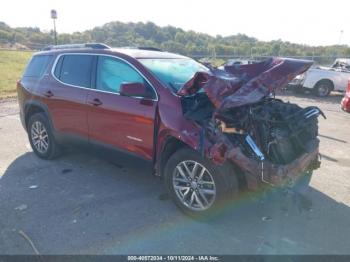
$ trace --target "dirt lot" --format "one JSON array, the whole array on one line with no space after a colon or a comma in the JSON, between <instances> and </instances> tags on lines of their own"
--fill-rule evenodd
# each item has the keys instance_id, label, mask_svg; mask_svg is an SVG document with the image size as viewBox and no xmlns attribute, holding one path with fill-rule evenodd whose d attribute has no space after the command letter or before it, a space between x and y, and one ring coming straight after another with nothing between
<instances>
[{"instance_id":1,"label":"dirt lot","mask_svg":"<svg viewBox=\"0 0 350 262\"><path fill-rule=\"evenodd\" d=\"M19 234L22 230L31 240L40 253L47 254L192 254L350 254L350 128L350 115L341 111L339 105L341 96L335 95L327 99L319 99L309 95L298 97L282 95L283 99L305 105L317 105L327 114L328 120L320 120L321 151L323 158L322 167L314 173L308 195L312 202L312 210L308 211L298 206L291 195L283 196L275 192L264 194L260 191L251 196L243 196L236 201L228 204L225 213L219 218L210 222L200 222L189 219L180 213L164 193L162 182L151 174L150 166L146 163L110 152L88 153L82 150L75 150L54 161L44 161L39 159L32 153L25 133L20 123L16 101L0 101L0 254L33 254L33 250L28 241Z\"/></svg>"}]
</instances>

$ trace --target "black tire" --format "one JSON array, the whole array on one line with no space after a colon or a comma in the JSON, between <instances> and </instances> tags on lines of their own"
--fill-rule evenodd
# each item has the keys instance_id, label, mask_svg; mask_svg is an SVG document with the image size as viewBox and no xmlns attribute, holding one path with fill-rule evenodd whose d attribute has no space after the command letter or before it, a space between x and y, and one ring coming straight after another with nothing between
<instances>
[{"instance_id":1,"label":"black tire","mask_svg":"<svg viewBox=\"0 0 350 262\"><path fill-rule=\"evenodd\" d=\"M61 149L58 144L57 144L53 135L51 127L47 118L44 113L37 113L32 115L29 119L28 123L27 130L28 135L31 146L35 154L39 157L43 159L52 159L56 157L61 153ZM47 147L48 148L44 149L44 142L41 143L42 147L37 148L39 147L34 144L38 144L38 140L35 140L36 135L37 125L42 125L44 131L42 131L45 138L45 147L47 143ZM47 134L47 141L46 139Z\"/></svg>"},{"instance_id":2,"label":"black tire","mask_svg":"<svg viewBox=\"0 0 350 262\"><path fill-rule=\"evenodd\" d=\"M328 80L324 79L326 80L320 80L319 83L318 81L314 87L314 94L318 96L319 97L327 97L334 88L334 85L332 81Z\"/></svg>"},{"instance_id":3,"label":"black tire","mask_svg":"<svg viewBox=\"0 0 350 262\"><path fill-rule=\"evenodd\" d=\"M220 166L214 165L211 161L200 156L198 152L188 148L182 148L175 152L166 163L164 175L164 182L169 194L175 203L180 209L184 213L194 218L210 218L214 215L217 215L221 210L226 201L229 201L238 194L239 188L238 180L232 165L228 163ZM176 191L175 192L173 177L180 173L176 171L179 164L185 162L183 161L197 162L209 172L205 174L212 178L214 183L216 194L212 203L212 204L205 209L201 210L195 210L185 205ZM197 191L203 189L195 189L191 188L192 192L189 192L190 198L192 198L194 193L197 192L197 197L202 196L200 198L205 205L204 199L201 194L202 193ZM205 187L199 183L198 183L199 187Z\"/></svg>"}]
</instances>

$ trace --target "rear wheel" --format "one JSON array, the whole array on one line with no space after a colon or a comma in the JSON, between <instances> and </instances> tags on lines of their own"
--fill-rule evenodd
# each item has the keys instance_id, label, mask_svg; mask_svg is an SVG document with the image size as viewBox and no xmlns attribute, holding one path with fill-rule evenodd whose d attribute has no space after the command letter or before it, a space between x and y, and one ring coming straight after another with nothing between
<instances>
[{"instance_id":1,"label":"rear wheel","mask_svg":"<svg viewBox=\"0 0 350 262\"><path fill-rule=\"evenodd\" d=\"M41 158L46 159L52 159L59 155L61 151L58 144L56 142L52 133L47 117L42 113L37 113L32 115L29 120L27 129L30 143L33 150L35 154Z\"/></svg>"},{"instance_id":2,"label":"rear wheel","mask_svg":"<svg viewBox=\"0 0 350 262\"><path fill-rule=\"evenodd\" d=\"M333 89L334 86L333 85L332 81L328 80L321 80L316 84L314 88L314 92L316 95L320 97L324 97L328 96Z\"/></svg>"},{"instance_id":3,"label":"rear wheel","mask_svg":"<svg viewBox=\"0 0 350 262\"><path fill-rule=\"evenodd\" d=\"M168 191L175 203L184 213L193 217L201 217L205 215L214 214L218 212L220 207L224 202L224 200L229 200L230 196L238 194L238 182L236 176L228 173L234 170L226 166L214 166L209 160L202 158L196 151L185 148L174 153L170 158L165 167L165 181Z\"/></svg>"}]
</instances>

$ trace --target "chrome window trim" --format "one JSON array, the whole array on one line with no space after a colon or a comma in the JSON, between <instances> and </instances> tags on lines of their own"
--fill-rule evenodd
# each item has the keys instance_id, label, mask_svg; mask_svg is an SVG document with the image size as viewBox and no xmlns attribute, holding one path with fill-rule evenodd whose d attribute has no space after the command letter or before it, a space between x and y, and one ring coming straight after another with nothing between
<instances>
[{"instance_id":1,"label":"chrome window trim","mask_svg":"<svg viewBox=\"0 0 350 262\"><path fill-rule=\"evenodd\" d=\"M61 56L68 55L85 55L102 56L111 57L121 61L127 64L137 72L138 72L145 81L150 85L154 92L157 98L151 99L144 97L134 96L130 96L130 97L138 99L146 99L154 101L158 101L158 94L155 88L154 87L150 82L144 75L144 74L139 71L135 66L128 61L124 59L114 55L103 54L95 53L60 53L56 58L52 66L51 71L51 76L57 81L62 84L73 87L84 89L91 90L99 92L117 95L121 96L119 92L111 92L107 91L99 90L95 88L91 88L75 85L69 84L62 81L55 76L54 72L58 62Z\"/></svg>"}]
</instances>

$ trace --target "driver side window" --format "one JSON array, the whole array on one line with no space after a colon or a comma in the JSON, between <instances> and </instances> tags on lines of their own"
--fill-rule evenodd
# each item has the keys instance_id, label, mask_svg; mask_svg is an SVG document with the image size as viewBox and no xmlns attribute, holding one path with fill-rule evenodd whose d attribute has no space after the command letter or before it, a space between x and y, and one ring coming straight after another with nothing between
<instances>
[{"instance_id":1,"label":"driver side window","mask_svg":"<svg viewBox=\"0 0 350 262\"><path fill-rule=\"evenodd\" d=\"M112 57L104 56L99 56L97 64L96 85L96 89L99 90L106 91L114 93L120 93L120 87L122 83L135 83L133 82L143 83L146 87L147 93L150 93L144 95L148 97L153 93L152 89L149 85L139 73L129 65L122 61Z\"/></svg>"}]
</instances>

